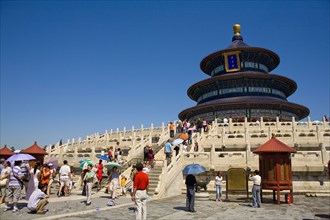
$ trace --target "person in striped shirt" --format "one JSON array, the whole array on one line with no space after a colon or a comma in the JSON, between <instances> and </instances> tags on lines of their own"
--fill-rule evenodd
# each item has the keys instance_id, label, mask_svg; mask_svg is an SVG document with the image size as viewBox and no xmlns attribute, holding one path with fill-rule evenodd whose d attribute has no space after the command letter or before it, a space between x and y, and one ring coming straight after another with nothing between
<instances>
[{"instance_id":1,"label":"person in striped shirt","mask_svg":"<svg viewBox=\"0 0 330 220\"><path fill-rule=\"evenodd\" d=\"M18 212L17 203L20 198L21 190L23 188L23 184L22 180L24 176L21 171L21 168L20 168L22 161L15 161L14 164L14 166L10 175L8 186L6 190L6 195L4 211L8 211L6 210L10 209L9 204L9 202L13 202L13 212Z\"/></svg>"},{"instance_id":2,"label":"person in striped shirt","mask_svg":"<svg viewBox=\"0 0 330 220\"><path fill-rule=\"evenodd\" d=\"M43 208L48 204L48 201L46 197L47 195L42 191L38 188L35 190L34 190L29 199L27 207L31 212L32 213L40 214L44 214L48 211Z\"/></svg>"}]
</instances>

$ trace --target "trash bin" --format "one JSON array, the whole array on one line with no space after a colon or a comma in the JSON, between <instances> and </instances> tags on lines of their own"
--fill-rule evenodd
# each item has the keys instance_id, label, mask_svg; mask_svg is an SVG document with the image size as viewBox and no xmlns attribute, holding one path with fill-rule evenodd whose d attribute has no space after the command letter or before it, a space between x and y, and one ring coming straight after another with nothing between
<instances>
[{"instance_id":1,"label":"trash bin","mask_svg":"<svg viewBox=\"0 0 330 220\"><path fill-rule=\"evenodd\" d=\"M290 193L286 193L285 196L285 201L287 204L291 204L292 203L291 194Z\"/></svg>"}]
</instances>

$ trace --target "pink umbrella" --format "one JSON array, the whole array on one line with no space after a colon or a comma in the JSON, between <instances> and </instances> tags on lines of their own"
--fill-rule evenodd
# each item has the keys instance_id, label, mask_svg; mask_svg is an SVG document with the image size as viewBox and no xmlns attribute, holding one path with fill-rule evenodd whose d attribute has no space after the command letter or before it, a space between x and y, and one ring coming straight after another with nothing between
<instances>
[{"instance_id":1,"label":"pink umbrella","mask_svg":"<svg viewBox=\"0 0 330 220\"><path fill-rule=\"evenodd\" d=\"M50 158L44 163L52 166L49 167L57 169L58 165L58 160L54 158Z\"/></svg>"}]
</instances>

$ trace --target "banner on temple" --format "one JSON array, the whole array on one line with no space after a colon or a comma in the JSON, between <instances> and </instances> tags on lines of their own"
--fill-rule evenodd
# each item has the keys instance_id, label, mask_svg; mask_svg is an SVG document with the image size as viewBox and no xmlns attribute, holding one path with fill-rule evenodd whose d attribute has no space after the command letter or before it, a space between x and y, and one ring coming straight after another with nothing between
<instances>
[{"instance_id":1,"label":"banner on temple","mask_svg":"<svg viewBox=\"0 0 330 220\"><path fill-rule=\"evenodd\" d=\"M225 66L226 72L229 72L240 71L241 67L240 64L239 51L234 51L236 52L229 52L224 54L225 62Z\"/></svg>"}]
</instances>

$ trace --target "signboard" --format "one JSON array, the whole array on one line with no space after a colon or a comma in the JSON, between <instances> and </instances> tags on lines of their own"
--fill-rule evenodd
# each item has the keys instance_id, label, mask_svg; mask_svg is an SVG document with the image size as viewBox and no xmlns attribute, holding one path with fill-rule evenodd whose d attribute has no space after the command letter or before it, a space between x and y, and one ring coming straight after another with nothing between
<instances>
[{"instance_id":1,"label":"signboard","mask_svg":"<svg viewBox=\"0 0 330 220\"><path fill-rule=\"evenodd\" d=\"M246 192L247 196L247 198L249 198L248 193L248 177L245 169L243 168L231 168L227 171L226 188L226 198L228 201L228 192L233 191L242 191Z\"/></svg>"},{"instance_id":2,"label":"signboard","mask_svg":"<svg viewBox=\"0 0 330 220\"><path fill-rule=\"evenodd\" d=\"M240 64L239 51L235 51L237 52L232 52L226 53L224 54L225 62L225 66L226 72L229 72L240 71L241 67Z\"/></svg>"},{"instance_id":3,"label":"signboard","mask_svg":"<svg viewBox=\"0 0 330 220\"><path fill-rule=\"evenodd\" d=\"M246 174L246 170L242 168L230 168L228 171L228 190L241 191L247 190L246 178L247 178Z\"/></svg>"}]
</instances>

